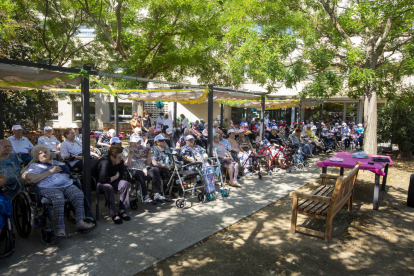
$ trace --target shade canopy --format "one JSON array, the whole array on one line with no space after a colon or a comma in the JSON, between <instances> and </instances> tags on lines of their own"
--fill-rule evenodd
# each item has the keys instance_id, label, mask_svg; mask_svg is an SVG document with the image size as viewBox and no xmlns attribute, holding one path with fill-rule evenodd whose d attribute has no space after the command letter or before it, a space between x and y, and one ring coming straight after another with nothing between
<instances>
[{"instance_id":1,"label":"shade canopy","mask_svg":"<svg viewBox=\"0 0 414 276\"><path fill-rule=\"evenodd\" d=\"M40 89L50 89L67 86L67 85L80 86L80 76L74 76L67 73L56 72L43 70L36 68L14 65L4 64L0 64L0 89L15 90Z\"/></svg>"}]
</instances>

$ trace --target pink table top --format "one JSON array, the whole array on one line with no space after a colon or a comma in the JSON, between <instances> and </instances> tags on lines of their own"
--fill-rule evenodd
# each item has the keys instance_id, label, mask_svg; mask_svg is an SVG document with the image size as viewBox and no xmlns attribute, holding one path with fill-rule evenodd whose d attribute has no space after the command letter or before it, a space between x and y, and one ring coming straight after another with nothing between
<instances>
[{"instance_id":1,"label":"pink table top","mask_svg":"<svg viewBox=\"0 0 414 276\"><path fill-rule=\"evenodd\" d=\"M346 152L338 152L335 156L329 157L332 158L341 158L345 161L333 161L328 158L328 159L316 163L320 167L335 167L350 168L354 168L357 162L361 162L360 170L367 170L379 175L384 176L385 172L382 171L386 164L393 165L392 158L388 156L374 155L370 155L369 154L370 158L355 158L351 157L352 153ZM388 158L390 162L374 162L374 166L367 163L373 161L372 158L377 158L379 157L384 158Z\"/></svg>"}]
</instances>

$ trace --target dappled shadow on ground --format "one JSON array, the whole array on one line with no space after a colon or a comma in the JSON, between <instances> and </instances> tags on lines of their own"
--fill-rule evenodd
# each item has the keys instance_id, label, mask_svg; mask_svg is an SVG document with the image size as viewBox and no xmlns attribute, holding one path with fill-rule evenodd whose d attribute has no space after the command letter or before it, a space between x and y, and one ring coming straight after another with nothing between
<instances>
[{"instance_id":1,"label":"dappled shadow on ground","mask_svg":"<svg viewBox=\"0 0 414 276\"><path fill-rule=\"evenodd\" d=\"M402 163L401 168L390 167L386 191L380 193L380 207L378 211L372 210L374 174L367 172L360 172L355 188L355 196L353 208L350 212L345 207L335 216L333 223L332 243L325 243L323 239L299 233L289 234L292 199L287 197L258 212L212 237L140 273L139 275L280 275L411 275L414 268L414 257L413 246L414 238L413 229L414 209L406 206L406 198L410 169L404 169L404 165L412 168L412 162ZM297 222L313 229L324 231L324 221L300 216ZM310 184L302 190L311 190L315 188L315 184Z\"/></svg>"},{"instance_id":2,"label":"dappled shadow on ground","mask_svg":"<svg viewBox=\"0 0 414 276\"><path fill-rule=\"evenodd\" d=\"M295 171L289 174L283 170L272 176L265 176L260 181L257 176L245 177L241 182L244 188L240 189L231 188L230 197L200 204L196 197L189 197L188 201L192 203L192 208L183 210L176 208L174 202L155 205L142 205L140 202L138 210L129 212L132 220L121 225L114 225L108 214L108 208L104 206L104 196L100 197L100 209L101 217L98 228L94 231L87 235L76 235L70 239L65 239L51 246L43 245L40 239L40 228L36 228L34 234L27 239L17 237L15 254L9 258L1 260L0 267L0 275L31 275L34 270L37 275L70 275L74 274L125 275L132 275L206 238L220 230L233 224L285 196L291 191L300 188L320 173L320 169L313 163L308 171ZM75 231L74 226L66 221L67 232Z\"/></svg>"}]
</instances>

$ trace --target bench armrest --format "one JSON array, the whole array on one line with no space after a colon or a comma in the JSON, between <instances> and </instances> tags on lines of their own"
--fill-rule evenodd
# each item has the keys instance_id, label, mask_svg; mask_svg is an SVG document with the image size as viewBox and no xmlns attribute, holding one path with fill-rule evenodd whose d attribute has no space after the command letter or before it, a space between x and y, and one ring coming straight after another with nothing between
<instances>
[{"instance_id":1,"label":"bench armrest","mask_svg":"<svg viewBox=\"0 0 414 276\"><path fill-rule=\"evenodd\" d=\"M322 196L307 194L294 191L290 193L289 196L299 198L315 201L316 201L329 204L331 200L331 197Z\"/></svg>"},{"instance_id":2,"label":"bench armrest","mask_svg":"<svg viewBox=\"0 0 414 276\"><path fill-rule=\"evenodd\" d=\"M320 177L321 178L336 179L342 176L338 175L335 175L325 174L321 174Z\"/></svg>"}]
</instances>

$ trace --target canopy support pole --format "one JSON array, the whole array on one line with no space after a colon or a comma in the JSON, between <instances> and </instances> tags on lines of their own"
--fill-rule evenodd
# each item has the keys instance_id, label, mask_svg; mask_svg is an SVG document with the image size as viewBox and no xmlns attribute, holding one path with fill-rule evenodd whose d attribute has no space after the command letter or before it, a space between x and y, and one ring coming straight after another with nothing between
<instances>
[{"instance_id":1,"label":"canopy support pole","mask_svg":"<svg viewBox=\"0 0 414 276\"><path fill-rule=\"evenodd\" d=\"M223 125L224 117L223 119L224 115L224 104L221 104L221 111L220 115L221 113L220 118L220 125L221 129L223 129Z\"/></svg>"},{"instance_id":2,"label":"canopy support pole","mask_svg":"<svg viewBox=\"0 0 414 276\"><path fill-rule=\"evenodd\" d=\"M174 102L173 113L173 121L174 125L173 125L176 130L177 126L177 102ZM174 133L175 135L175 132Z\"/></svg>"},{"instance_id":3,"label":"canopy support pole","mask_svg":"<svg viewBox=\"0 0 414 276\"><path fill-rule=\"evenodd\" d=\"M4 123L3 125L4 119L3 109L4 104L3 95L4 93L1 89L0 92L0 139L4 139L5 135L4 130Z\"/></svg>"},{"instance_id":4,"label":"canopy support pole","mask_svg":"<svg viewBox=\"0 0 414 276\"><path fill-rule=\"evenodd\" d=\"M85 78L83 75L81 78L81 85L82 123L82 151L83 173L83 185L84 193L89 202L91 203L91 173L90 150L90 104L89 81L89 77ZM91 67L84 65L83 69L87 70L91 70Z\"/></svg>"},{"instance_id":5,"label":"canopy support pole","mask_svg":"<svg viewBox=\"0 0 414 276\"><path fill-rule=\"evenodd\" d=\"M321 102L320 107L320 119L319 121L321 130L320 130L319 134L319 138L321 138L322 134L322 117L323 105Z\"/></svg>"},{"instance_id":6,"label":"canopy support pole","mask_svg":"<svg viewBox=\"0 0 414 276\"><path fill-rule=\"evenodd\" d=\"M265 104L265 96L262 96L261 99L261 106L260 119L261 123L260 130L260 140L263 141L264 139L264 120Z\"/></svg>"},{"instance_id":7,"label":"canopy support pole","mask_svg":"<svg viewBox=\"0 0 414 276\"><path fill-rule=\"evenodd\" d=\"M209 92L208 97L208 146L207 148L208 152L208 156L211 157L213 156L213 151L212 147L213 139L213 95L213 85L208 85Z\"/></svg>"},{"instance_id":8,"label":"canopy support pole","mask_svg":"<svg viewBox=\"0 0 414 276\"><path fill-rule=\"evenodd\" d=\"M300 100L299 104L298 119L298 123L300 127L300 123L302 120L301 116L302 108L302 100Z\"/></svg>"},{"instance_id":9,"label":"canopy support pole","mask_svg":"<svg viewBox=\"0 0 414 276\"><path fill-rule=\"evenodd\" d=\"M114 114L115 128L116 136L114 137L119 137L118 116L118 98L116 95L114 98Z\"/></svg>"}]
</instances>

